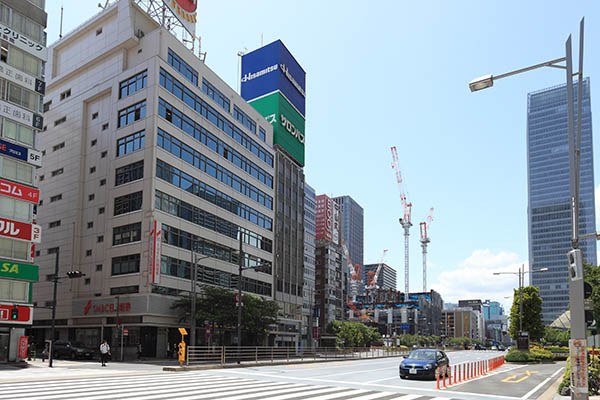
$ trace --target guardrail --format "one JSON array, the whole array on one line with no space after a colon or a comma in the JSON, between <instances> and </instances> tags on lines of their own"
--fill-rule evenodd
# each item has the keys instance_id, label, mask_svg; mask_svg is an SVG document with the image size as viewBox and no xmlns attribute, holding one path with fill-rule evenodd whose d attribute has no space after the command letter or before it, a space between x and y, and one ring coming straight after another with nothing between
<instances>
[{"instance_id":1,"label":"guardrail","mask_svg":"<svg viewBox=\"0 0 600 400\"><path fill-rule=\"evenodd\" d=\"M199 364L216 364L221 365L237 363L251 364L266 363L294 363L302 361L342 360L393 357L408 355L409 351L402 351L383 348L318 348L298 350L292 347L241 347L239 350L237 346L188 346L186 358L186 365Z\"/></svg>"},{"instance_id":2,"label":"guardrail","mask_svg":"<svg viewBox=\"0 0 600 400\"><path fill-rule=\"evenodd\" d=\"M479 360L466 362L447 367L437 368L436 371L437 389L446 388L451 385L479 377L488 373L498 368L504 364L504 356L500 356L484 360ZM440 385L440 377L442 381Z\"/></svg>"}]
</instances>

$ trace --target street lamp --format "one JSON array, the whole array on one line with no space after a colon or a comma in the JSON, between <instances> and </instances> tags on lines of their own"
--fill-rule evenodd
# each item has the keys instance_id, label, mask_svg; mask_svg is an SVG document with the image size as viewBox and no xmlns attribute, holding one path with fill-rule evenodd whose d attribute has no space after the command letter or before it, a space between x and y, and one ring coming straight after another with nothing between
<instances>
[{"instance_id":1,"label":"street lamp","mask_svg":"<svg viewBox=\"0 0 600 400\"><path fill-rule=\"evenodd\" d=\"M68 271L64 277L59 277L59 249L57 246L56 251L55 266L55 270L54 274L52 278L53 284L53 293L52 312L51 335L49 347L49 367L53 367L53 344L55 337L56 311L57 301L57 285L59 280L67 278L70 279L79 278L86 275L79 271Z\"/></svg>"},{"instance_id":2,"label":"street lamp","mask_svg":"<svg viewBox=\"0 0 600 400\"><path fill-rule=\"evenodd\" d=\"M192 272L191 281L191 319L190 342L190 346L195 346L196 342L196 301L197 295L196 291L197 287L197 265L198 261L211 257L209 256L198 256L192 245L191 252L191 274Z\"/></svg>"},{"instance_id":3,"label":"street lamp","mask_svg":"<svg viewBox=\"0 0 600 400\"><path fill-rule=\"evenodd\" d=\"M541 268L536 270L524 271L524 263L518 272L496 272L492 274L496 275L507 274L518 275L519 279L519 314L520 326L519 333L521 333L523 329L523 318L522 316L523 310L522 291L524 283L524 274L527 273L540 272L544 272L548 271L548 268Z\"/></svg>"},{"instance_id":4,"label":"street lamp","mask_svg":"<svg viewBox=\"0 0 600 400\"><path fill-rule=\"evenodd\" d=\"M579 69L578 73L573 73L571 35L569 35L565 43L565 57L552 60L497 76L488 75L474 80L469 83L469 87L472 92L493 86L493 81L502 78L543 67L552 67L566 70L567 107L568 125L571 216L572 222L571 243L572 249L568 254L570 268L582 271L581 252L578 248L579 236L579 198L580 168L583 83L584 17L580 22L579 61ZM587 363L581 357L577 349L585 346L586 334L586 327L584 309L584 290L583 273L580 277L575 274L571 278L569 294L571 317L571 338L570 355L572 360L577 360L577 370L572 372L577 376L587 377ZM580 380L571 392L572 399L588 399L587 388ZM577 126L575 130L574 121L573 76L578 75ZM558 64L565 61L565 65ZM583 239L588 235L582 235Z\"/></svg>"}]
</instances>

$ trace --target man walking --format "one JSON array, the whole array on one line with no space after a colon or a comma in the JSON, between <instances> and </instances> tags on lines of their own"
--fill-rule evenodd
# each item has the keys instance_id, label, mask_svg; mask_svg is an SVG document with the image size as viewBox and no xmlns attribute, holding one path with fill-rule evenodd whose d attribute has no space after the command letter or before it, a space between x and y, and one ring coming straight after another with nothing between
<instances>
[{"instance_id":1,"label":"man walking","mask_svg":"<svg viewBox=\"0 0 600 400\"><path fill-rule=\"evenodd\" d=\"M108 357L110 354L110 347L106 339L105 339L103 343L100 345L100 349L102 366L105 368Z\"/></svg>"}]
</instances>

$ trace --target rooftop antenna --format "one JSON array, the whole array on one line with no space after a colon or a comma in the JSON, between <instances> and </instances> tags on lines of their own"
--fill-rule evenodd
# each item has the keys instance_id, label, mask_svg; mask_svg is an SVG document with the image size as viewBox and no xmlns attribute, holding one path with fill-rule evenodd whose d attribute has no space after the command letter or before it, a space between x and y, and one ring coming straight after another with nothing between
<instances>
[{"instance_id":1,"label":"rooftop antenna","mask_svg":"<svg viewBox=\"0 0 600 400\"><path fill-rule=\"evenodd\" d=\"M241 71L241 59L243 55L245 55L248 50L245 46L243 49L237 52L237 56L239 57L238 70L237 76L236 78L238 85L238 94L242 95L241 94L241 75L240 77Z\"/></svg>"},{"instance_id":2,"label":"rooftop antenna","mask_svg":"<svg viewBox=\"0 0 600 400\"><path fill-rule=\"evenodd\" d=\"M103 5L100 3L98 3L98 7L104 10L108 7L109 3L110 0L106 0L105 4ZM61 5L61 9L62 11L62 7Z\"/></svg>"},{"instance_id":3,"label":"rooftop antenna","mask_svg":"<svg viewBox=\"0 0 600 400\"><path fill-rule=\"evenodd\" d=\"M60 28L59 39L62 39L63 20L63 5L61 5L61 11Z\"/></svg>"}]
</instances>

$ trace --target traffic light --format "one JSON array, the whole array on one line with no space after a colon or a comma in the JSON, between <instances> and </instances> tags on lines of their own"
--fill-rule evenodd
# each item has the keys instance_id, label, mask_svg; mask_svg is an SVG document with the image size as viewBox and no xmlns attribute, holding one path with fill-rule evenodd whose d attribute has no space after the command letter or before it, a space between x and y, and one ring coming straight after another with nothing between
<instances>
[{"instance_id":1,"label":"traffic light","mask_svg":"<svg viewBox=\"0 0 600 400\"><path fill-rule=\"evenodd\" d=\"M568 252L569 270L570 279L573 281L583 279L583 262L582 253L580 249L574 249Z\"/></svg>"},{"instance_id":2,"label":"traffic light","mask_svg":"<svg viewBox=\"0 0 600 400\"><path fill-rule=\"evenodd\" d=\"M80 271L68 271L66 274L69 279L70 277L70 279L82 277L84 274Z\"/></svg>"},{"instance_id":3,"label":"traffic light","mask_svg":"<svg viewBox=\"0 0 600 400\"><path fill-rule=\"evenodd\" d=\"M19 310L17 306L15 304L11 310L10 319L13 320L18 320L19 318Z\"/></svg>"}]
</instances>

